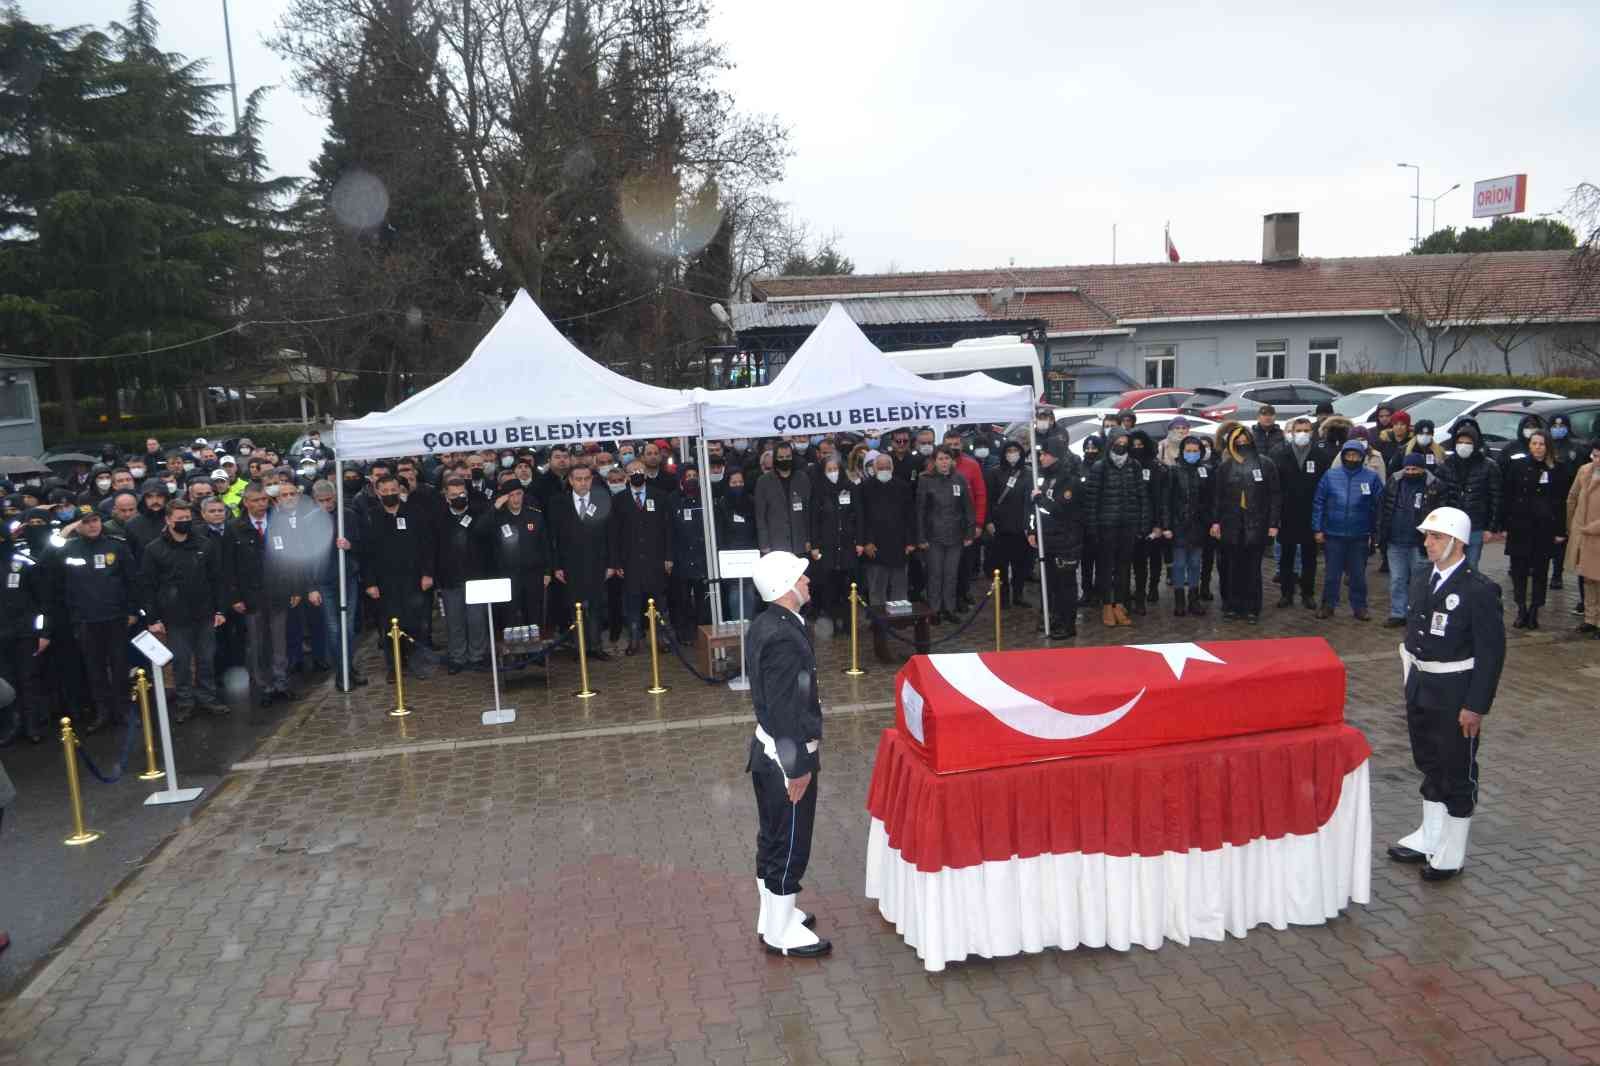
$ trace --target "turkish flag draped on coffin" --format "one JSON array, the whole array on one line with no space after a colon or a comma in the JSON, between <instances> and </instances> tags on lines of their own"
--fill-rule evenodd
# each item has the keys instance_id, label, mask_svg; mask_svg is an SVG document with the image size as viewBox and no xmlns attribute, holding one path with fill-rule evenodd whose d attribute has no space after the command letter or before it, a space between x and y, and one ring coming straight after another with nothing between
<instances>
[{"instance_id":1,"label":"turkish flag draped on coffin","mask_svg":"<svg viewBox=\"0 0 1600 1066\"><path fill-rule=\"evenodd\" d=\"M1070 757L1102 755L1195 741L1342 722L1346 690L1345 667L1322 638L1291 639L1138 645L1038 651L913 656L896 677L897 726L902 736L936 773L959 772Z\"/></svg>"}]
</instances>

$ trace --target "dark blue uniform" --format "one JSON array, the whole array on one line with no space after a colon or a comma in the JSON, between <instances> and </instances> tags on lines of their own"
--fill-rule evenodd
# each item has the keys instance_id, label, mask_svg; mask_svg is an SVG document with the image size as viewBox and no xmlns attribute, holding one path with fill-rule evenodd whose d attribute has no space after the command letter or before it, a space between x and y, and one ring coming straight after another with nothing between
<instances>
[{"instance_id":1,"label":"dark blue uniform","mask_svg":"<svg viewBox=\"0 0 1600 1066\"><path fill-rule=\"evenodd\" d=\"M756 864L758 876L770 892L783 897L798 892L809 858L817 792L822 719L815 655L800 617L784 607L770 604L750 625L746 642L747 669L758 729L750 744L747 767L752 776L759 818ZM786 781L813 773L809 786L798 804L789 804Z\"/></svg>"}]
</instances>

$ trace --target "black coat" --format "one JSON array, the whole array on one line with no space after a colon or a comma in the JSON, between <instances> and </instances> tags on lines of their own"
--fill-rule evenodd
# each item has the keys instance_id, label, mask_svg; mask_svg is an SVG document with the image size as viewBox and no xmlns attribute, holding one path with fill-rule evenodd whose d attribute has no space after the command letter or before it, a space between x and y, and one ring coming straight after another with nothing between
<instances>
[{"instance_id":1,"label":"black coat","mask_svg":"<svg viewBox=\"0 0 1600 1066\"><path fill-rule=\"evenodd\" d=\"M574 600L605 600L606 570L620 565L616 560L616 540L612 529L615 508L619 506L623 496L612 496L606 488L597 484L591 488L588 505L594 512L579 516L572 493L552 498L548 519L553 532L555 569L562 572L568 592Z\"/></svg>"},{"instance_id":2,"label":"black coat","mask_svg":"<svg viewBox=\"0 0 1600 1066\"><path fill-rule=\"evenodd\" d=\"M862 495L864 485L854 483L842 476L837 483L829 483L825 477L819 479L812 506L809 538L812 549L822 552L819 562L823 568L834 571L850 570L856 561L855 546L860 543Z\"/></svg>"},{"instance_id":3,"label":"black coat","mask_svg":"<svg viewBox=\"0 0 1600 1066\"><path fill-rule=\"evenodd\" d=\"M49 578L43 566L39 565L24 545L12 541L0 546L0 569L5 576L0 588L0 640L11 641L27 638L49 638L51 622L51 595Z\"/></svg>"},{"instance_id":4,"label":"black coat","mask_svg":"<svg viewBox=\"0 0 1600 1066\"><path fill-rule=\"evenodd\" d=\"M1120 468L1107 457L1097 461L1088 471L1084 485L1089 532L1095 537L1116 536L1131 538L1148 535L1155 523L1151 507L1151 496L1141 466L1130 456Z\"/></svg>"},{"instance_id":5,"label":"black coat","mask_svg":"<svg viewBox=\"0 0 1600 1066\"><path fill-rule=\"evenodd\" d=\"M897 477L881 483L875 476L863 482L862 545L875 545L877 550L875 561L891 565L904 565L906 547L914 543L913 487L910 481Z\"/></svg>"},{"instance_id":6,"label":"black coat","mask_svg":"<svg viewBox=\"0 0 1600 1066\"><path fill-rule=\"evenodd\" d=\"M419 589L422 576L434 577L437 552L435 514L424 514L410 500L402 503L393 515L380 506L370 518L366 541L362 547L361 574L366 587L401 586Z\"/></svg>"},{"instance_id":7,"label":"black coat","mask_svg":"<svg viewBox=\"0 0 1600 1066\"><path fill-rule=\"evenodd\" d=\"M611 500L616 513L613 519L617 563L623 570L624 590L642 595L656 597L659 607L663 605L667 579L666 564L671 558L671 534L666 500L652 496L646 488L644 506L639 506L631 487Z\"/></svg>"},{"instance_id":8,"label":"black coat","mask_svg":"<svg viewBox=\"0 0 1600 1066\"><path fill-rule=\"evenodd\" d=\"M1557 545L1554 538L1566 536L1566 504L1571 479L1564 466L1545 466L1525 454L1506 463L1503 480L1504 528L1506 535L1505 553L1510 558L1556 557L1564 550L1564 545Z\"/></svg>"},{"instance_id":9,"label":"black coat","mask_svg":"<svg viewBox=\"0 0 1600 1066\"><path fill-rule=\"evenodd\" d=\"M706 581L707 575L705 526L698 482L690 492L677 491L668 498L667 508L674 576L688 581Z\"/></svg>"},{"instance_id":10,"label":"black coat","mask_svg":"<svg viewBox=\"0 0 1600 1066\"><path fill-rule=\"evenodd\" d=\"M1464 460L1453 452L1446 459L1443 476L1454 492L1454 505L1469 515L1474 531L1495 531L1501 528L1502 473L1500 467L1484 451L1480 440L1473 454Z\"/></svg>"},{"instance_id":11,"label":"black coat","mask_svg":"<svg viewBox=\"0 0 1600 1066\"><path fill-rule=\"evenodd\" d=\"M1404 684L1407 703L1453 716L1463 708L1482 715L1490 712L1505 659L1505 637L1501 589L1498 584L1461 563L1430 596L1433 568L1426 568L1410 585L1405 648L1418 659L1444 663L1472 658L1475 666L1469 672L1433 673L1412 669ZM1444 636L1432 634L1434 615L1442 615ZM1456 597L1454 609L1449 606L1452 595Z\"/></svg>"},{"instance_id":12,"label":"black coat","mask_svg":"<svg viewBox=\"0 0 1600 1066\"><path fill-rule=\"evenodd\" d=\"M545 512L535 505L531 494L525 494L521 511L513 515L508 504L486 509L475 519L472 530L486 575L522 580L539 579L553 571L552 532ZM570 497L565 501L558 495L552 501L558 507L565 503L571 509Z\"/></svg>"},{"instance_id":13,"label":"black coat","mask_svg":"<svg viewBox=\"0 0 1600 1066\"><path fill-rule=\"evenodd\" d=\"M1279 529L1281 538L1295 541L1308 539L1312 536L1311 521L1313 502L1318 484L1326 471L1333 453L1313 445L1308 446L1304 458L1299 457L1291 443L1283 442L1271 450L1269 456L1277 471L1281 496Z\"/></svg>"},{"instance_id":14,"label":"black coat","mask_svg":"<svg viewBox=\"0 0 1600 1066\"><path fill-rule=\"evenodd\" d=\"M214 614L227 612L223 580L221 544L210 536L191 534L180 543L165 535L148 545L141 560L138 580L139 601L144 613L143 623L186 626L210 625Z\"/></svg>"},{"instance_id":15,"label":"black coat","mask_svg":"<svg viewBox=\"0 0 1600 1066\"><path fill-rule=\"evenodd\" d=\"M489 575L485 563L485 553L476 524L489 508L468 492L466 509L460 514L448 511L439 529L438 556L435 576L439 587L449 589L462 588L467 581L479 579Z\"/></svg>"},{"instance_id":16,"label":"black coat","mask_svg":"<svg viewBox=\"0 0 1600 1066\"><path fill-rule=\"evenodd\" d=\"M1389 478L1381 499L1376 535L1381 549L1392 543L1396 508L1400 510L1404 521L1411 529L1412 540L1400 542L1422 548L1423 534L1414 528L1436 507L1449 505L1450 488L1442 481L1428 472L1418 478L1409 478L1402 472L1397 472Z\"/></svg>"},{"instance_id":17,"label":"black coat","mask_svg":"<svg viewBox=\"0 0 1600 1066\"><path fill-rule=\"evenodd\" d=\"M741 491L737 499L727 490L715 502L718 544L720 550L749 550L758 548L755 517L755 507L752 492L747 488Z\"/></svg>"},{"instance_id":18,"label":"black coat","mask_svg":"<svg viewBox=\"0 0 1600 1066\"><path fill-rule=\"evenodd\" d=\"M1031 497L1028 512L1031 527L1034 523L1034 511L1037 510L1037 521L1042 524L1044 554L1072 561L1080 559L1083 551L1087 519L1087 508L1081 480L1074 475L1075 471L1059 461L1049 468L1041 466L1038 497Z\"/></svg>"},{"instance_id":19,"label":"black coat","mask_svg":"<svg viewBox=\"0 0 1600 1066\"><path fill-rule=\"evenodd\" d=\"M988 523L994 525L996 534L1022 534L1030 527L1033 481L1031 468L1025 463L1020 463L1015 467L995 466L986 473L988 512ZM1057 468L1062 465L1058 459Z\"/></svg>"},{"instance_id":20,"label":"black coat","mask_svg":"<svg viewBox=\"0 0 1600 1066\"><path fill-rule=\"evenodd\" d=\"M1231 545L1252 545L1266 543L1269 529L1278 527L1280 519L1280 493L1277 468L1271 461L1262 461L1257 454L1237 460L1228 457L1219 466L1214 476L1214 523L1221 526L1221 542Z\"/></svg>"},{"instance_id":21,"label":"black coat","mask_svg":"<svg viewBox=\"0 0 1600 1066\"><path fill-rule=\"evenodd\" d=\"M67 622L73 623L110 621L136 614L134 584L136 565L129 543L121 539L102 534L92 541L82 537L71 537L59 552L61 589Z\"/></svg>"},{"instance_id":22,"label":"black coat","mask_svg":"<svg viewBox=\"0 0 1600 1066\"><path fill-rule=\"evenodd\" d=\"M1175 541L1190 547L1203 546L1209 534L1209 528L1214 520L1215 495L1211 488L1213 472L1201 463L1191 465L1180 460L1178 464L1167 468L1163 480L1163 529L1173 531Z\"/></svg>"},{"instance_id":23,"label":"black coat","mask_svg":"<svg viewBox=\"0 0 1600 1066\"><path fill-rule=\"evenodd\" d=\"M772 606L756 615L748 630L745 652L756 722L773 741L775 753L786 777L792 779L818 769L818 754L807 750L809 742L821 740L823 727L815 656L802 621L787 608ZM752 738L747 768L753 768L757 760L767 758L758 739Z\"/></svg>"}]
</instances>

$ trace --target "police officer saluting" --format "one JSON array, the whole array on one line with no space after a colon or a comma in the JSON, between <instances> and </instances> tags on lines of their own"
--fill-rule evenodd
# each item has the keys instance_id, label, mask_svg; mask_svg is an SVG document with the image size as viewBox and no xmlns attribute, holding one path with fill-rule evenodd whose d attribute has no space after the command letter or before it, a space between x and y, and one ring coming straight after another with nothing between
<instances>
[{"instance_id":1,"label":"police officer saluting","mask_svg":"<svg viewBox=\"0 0 1600 1066\"><path fill-rule=\"evenodd\" d=\"M757 721L746 768L751 771L759 818L756 866L761 901L756 931L769 953L813 958L830 953L832 945L809 930L813 919L795 906L809 859L816 801L822 719L815 658L800 611L809 598L806 560L786 551L773 551L757 560L753 577L756 590L771 607L757 615L748 632L746 644L747 669Z\"/></svg>"},{"instance_id":2,"label":"police officer saluting","mask_svg":"<svg viewBox=\"0 0 1600 1066\"><path fill-rule=\"evenodd\" d=\"M1464 553L1471 537L1471 523L1464 511L1444 506L1431 511L1419 527L1431 566L1412 583L1405 642L1399 649L1404 668L1407 722L1415 764L1422 773L1423 817L1421 827L1389 849L1389 856L1397 862L1423 864L1422 880L1443 882L1461 872L1477 790L1477 756L1482 718L1490 711L1504 662L1505 640L1500 587L1467 564Z\"/></svg>"}]
</instances>

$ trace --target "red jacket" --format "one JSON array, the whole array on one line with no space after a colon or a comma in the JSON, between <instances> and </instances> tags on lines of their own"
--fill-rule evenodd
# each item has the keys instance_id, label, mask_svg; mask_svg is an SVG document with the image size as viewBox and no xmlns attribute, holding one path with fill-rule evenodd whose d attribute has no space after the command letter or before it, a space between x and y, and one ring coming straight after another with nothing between
<instances>
[{"instance_id":1,"label":"red jacket","mask_svg":"<svg viewBox=\"0 0 1600 1066\"><path fill-rule=\"evenodd\" d=\"M971 456L964 453L958 458L956 470L967 482L973 502L977 526L981 530L987 522L987 488L981 465Z\"/></svg>"}]
</instances>

